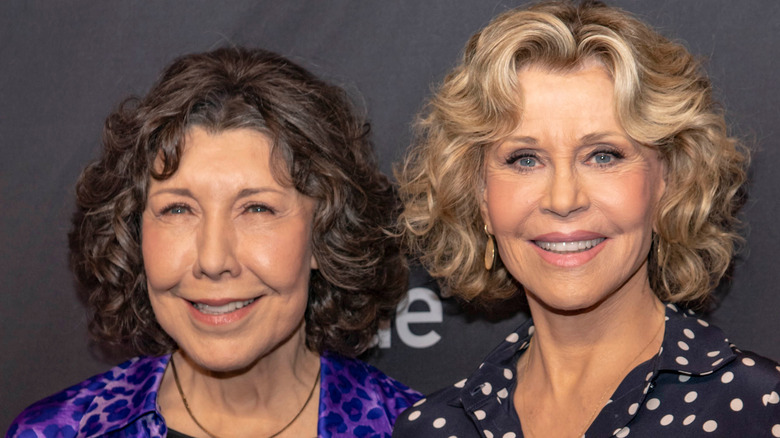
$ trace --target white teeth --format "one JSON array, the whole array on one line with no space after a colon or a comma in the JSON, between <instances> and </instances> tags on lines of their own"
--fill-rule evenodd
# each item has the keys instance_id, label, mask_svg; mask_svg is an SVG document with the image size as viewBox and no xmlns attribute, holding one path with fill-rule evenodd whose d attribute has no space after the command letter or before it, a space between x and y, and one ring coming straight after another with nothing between
<instances>
[{"instance_id":1,"label":"white teeth","mask_svg":"<svg viewBox=\"0 0 780 438\"><path fill-rule=\"evenodd\" d=\"M217 315L229 313L239 309L250 304L256 300L255 298L249 300L243 301L239 301L228 303L224 305L218 306L212 306L200 303L194 302L193 305L196 309L203 313Z\"/></svg>"},{"instance_id":2,"label":"white teeth","mask_svg":"<svg viewBox=\"0 0 780 438\"><path fill-rule=\"evenodd\" d=\"M534 241L535 244L541 248L547 251L559 253L567 253L580 252L592 248L606 239L604 238L596 238L596 239L580 241L562 242L556 242Z\"/></svg>"}]
</instances>

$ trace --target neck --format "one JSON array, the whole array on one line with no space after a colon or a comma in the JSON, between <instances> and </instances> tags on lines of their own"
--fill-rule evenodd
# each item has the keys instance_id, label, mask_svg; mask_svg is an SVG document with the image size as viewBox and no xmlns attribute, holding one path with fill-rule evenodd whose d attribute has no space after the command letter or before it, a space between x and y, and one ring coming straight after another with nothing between
<instances>
[{"instance_id":1,"label":"neck","mask_svg":"<svg viewBox=\"0 0 780 438\"><path fill-rule=\"evenodd\" d=\"M534 358L528 370L536 390L553 394L563 398L581 391L584 385L593 383L595 387L611 386L613 380L624 377L616 375L630 370L634 366L653 356L661 346L664 315L663 305L650 288L646 275L636 275L616 291L595 304L583 309L563 311L549 308L531 292L527 294L535 329L533 341L526 356Z\"/></svg>"},{"instance_id":2,"label":"neck","mask_svg":"<svg viewBox=\"0 0 780 438\"><path fill-rule=\"evenodd\" d=\"M201 367L181 350L173 354L171 360L175 362L182 391L193 415L202 426L198 427L186 409L169 366L161 384L158 396L158 403L168 426L176 430L197 437L207 436L202 428L219 437L242 436L271 436L284 429L280 436L310 436L316 434L319 393L318 388L319 356L305 347L305 334L302 328L287 342L242 369L228 372L212 372Z\"/></svg>"},{"instance_id":3,"label":"neck","mask_svg":"<svg viewBox=\"0 0 780 438\"><path fill-rule=\"evenodd\" d=\"M257 412L288 398L290 390L301 393L305 397L312 386L319 367L319 356L305 348L305 331L299 330L291 340L268 354L258 359L245 368L228 372L213 372L201 367L182 351L177 352L172 356L179 366L180 381L186 393L192 393L191 398L201 398L209 401L213 409L230 412L252 414Z\"/></svg>"}]
</instances>

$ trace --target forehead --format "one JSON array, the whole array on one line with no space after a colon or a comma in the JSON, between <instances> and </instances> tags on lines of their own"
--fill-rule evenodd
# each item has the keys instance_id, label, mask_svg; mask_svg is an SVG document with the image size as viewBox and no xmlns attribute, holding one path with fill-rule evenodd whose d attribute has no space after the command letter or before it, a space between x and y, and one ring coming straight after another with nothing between
<instances>
[{"instance_id":1,"label":"forehead","mask_svg":"<svg viewBox=\"0 0 780 438\"><path fill-rule=\"evenodd\" d=\"M183 139L172 155L166 157L161 148L158 153L154 165L154 170L157 175L153 175L152 181L160 181L168 179L181 172L181 168L197 161L206 163L205 170L217 170L220 163L240 155L243 159L234 160L240 165L251 165L260 166L265 172L269 172L277 183L284 186L289 186L293 185L286 159L285 148L277 144L268 133L261 130L249 127L217 129L195 123L185 130ZM170 172L171 168L176 168L176 172Z\"/></svg>"},{"instance_id":2,"label":"forehead","mask_svg":"<svg viewBox=\"0 0 780 438\"><path fill-rule=\"evenodd\" d=\"M534 65L522 69L518 72L520 124L524 125L532 121L544 124L561 123L617 123L615 112L614 87L611 77L601 65L596 63L584 65L574 70L558 71Z\"/></svg>"}]
</instances>

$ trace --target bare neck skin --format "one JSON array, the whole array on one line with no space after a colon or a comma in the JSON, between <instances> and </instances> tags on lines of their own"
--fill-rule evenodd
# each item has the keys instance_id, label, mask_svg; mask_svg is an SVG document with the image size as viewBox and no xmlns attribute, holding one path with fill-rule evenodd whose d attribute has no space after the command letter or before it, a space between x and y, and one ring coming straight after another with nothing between
<instances>
[{"instance_id":1,"label":"bare neck skin","mask_svg":"<svg viewBox=\"0 0 780 438\"><path fill-rule=\"evenodd\" d=\"M318 355L305 348L305 331L303 323L287 342L242 370L227 372L213 372L202 368L195 363L180 349L172 357L176 364L182 389L193 414L200 424L218 437L259 437L270 436L285 427L302 408L314 385L320 364ZM164 376L159 392L158 403L168 426L180 432L197 437L209 437L192 420L186 410L176 387L173 375L169 366ZM319 399L319 381L317 387L301 415L280 437L316 436Z\"/></svg>"},{"instance_id":2,"label":"bare neck skin","mask_svg":"<svg viewBox=\"0 0 780 438\"><path fill-rule=\"evenodd\" d=\"M546 436L580 437L597 415L624 377L637 365L651 358L658 352L663 340L664 307L649 287L646 276L640 275L632 279L620 290L590 308L571 312L558 312L545 306L529 291L528 298L535 329L531 344L517 365L518 386L514 394L514 403L527 437ZM568 421L560 422L560 412L566 412Z\"/></svg>"}]
</instances>

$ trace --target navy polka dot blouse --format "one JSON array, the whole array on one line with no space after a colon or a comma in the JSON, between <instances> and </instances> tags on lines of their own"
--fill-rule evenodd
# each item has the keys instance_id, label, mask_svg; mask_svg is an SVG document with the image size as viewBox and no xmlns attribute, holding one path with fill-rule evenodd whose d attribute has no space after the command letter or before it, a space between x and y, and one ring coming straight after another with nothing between
<instances>
[{"instance_id":1,"label":"navy polka dot blouse","mask_svg":"<svg viewBox=\"0 0 780 438\"><path fill-rule=\"evenodd\" d=\"M741 351L727 341L722 332L694 315L669 304L666 310L666 328L662 346L657 355L633 369L625 378L586 432L584 437L780 437L780 366L773 361L750 352ZM529 320L497 347L471 376L418 402L398 418L393 437L459 437L516 438L524 436L511 397L515 384L514 371L518 359L525 352L534 329ZM561 421L566 421L566 416L561 414Z\"/></svg>"}]
</instances>

